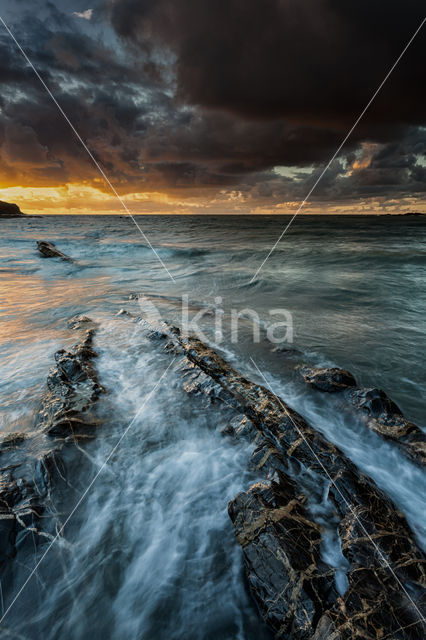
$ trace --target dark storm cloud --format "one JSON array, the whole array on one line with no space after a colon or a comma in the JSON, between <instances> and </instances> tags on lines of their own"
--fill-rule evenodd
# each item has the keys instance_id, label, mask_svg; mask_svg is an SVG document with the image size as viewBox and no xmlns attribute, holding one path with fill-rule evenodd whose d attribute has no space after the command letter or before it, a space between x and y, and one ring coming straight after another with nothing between
<instances>
[{"instance_id":1,"label":"dark storm cloud","mask_svg":"<svg viewBox=\"0 0 426 640\"><path fill-rule=\"evenodd\" d=\"M59 13L55 7L53 22L45 23L34 17L22 19L14 30L18 39L84 140L89 144L95 155L120 181L135 180L138 169L138 137L146 128L146 121L151 121L153 108L161 102L161 91L144 71L144 61L140 55L131 61L117 56L116 51L86 34L73 32L68 18L68 30L58 29ZM39 181L37 185L93 178L98 174L67 124L8 36L0 33L0 78L2 88L0 106L0 150L3 177L13 180L21 176L20 184L32 183L33 177Z\"/></svg>"},{"instance_id":2,"label":"dark storm cloud","mask_svg":"<svg viewBox=\"0 0 426 640\"><path fill-rule=\"evenodd\" d=\"M234 0L108 0L89 3L95 8L90 21L78 19L71 13L87 9L86 3L24 1L11 5L13 30L69 117L121 192L140 191L207 189L206 193L235 188L250 201L270 199L275 202L302 199L421 20L423 3L408 0L403 4L376 0L352 2L339 0L263 0L259 3ZM423 64L426 38L421 33L344 149L344 153L321 182L315 196L322 200L424 192L425 169L418 159L425 154L425 88ZM22 184L57 184L62 182L95 180L96 172L78 142L4 31L0 35L0 153L3 175ZM279 175L273 167L293 167L291 175Z\"/></svg>"},{"instance_id":3,"label":"dark storm cloud","mask_svg":"<svg viewBox=\"0 0 426 640\"><path fill-rule=\"evenodd\" d=\"M111 20L118 33L138 44L145 51L167 46L175 55L178 89L181 98L192 104L226 109L245 116L262 118L283 117L311 123L349 122L365 104L424 16L424 3L416 0L383 4L382 0L360 0L356 2L340 0L263 0L259 2L246 2L238 0L120 0L111 2ZM426 86L424 82L424 39L420 37L406 54L402 69L397 72L373 110L369 120L416 122L423 121Z\"/></svg>"},{"instance_id":4,"label":"dark storm cloud","mask_svg":"<svg viewBox=\"0 0 426 640\"><path fill-rule=\"evenodd\" d=\"M260 2L243 2L239 0L122 0L110 2L110 18L117 33L154 57L159 50L167 49L174 55L178 101L201 107L204 118L194 126L192 134L199 142L198 147L214 158L222 154L221 169L226 173L242 174L282 165L306 166L327 161L400 53L423 17L425 5L417 0L402 3L374 0L353 2L338 0L264 0ZM426 84L424 74L425 36L420 34L345 147L345 154L355 149L365 140L396 145L414 126L425 124ZM363 171L387 188L397 174L385 167ZM184 135L179 147L188 154L188 136ZM416 153L425 154L424 140L419 140ZM417 158L412 154L404 161L413 168ZM399 178L395 184L402 188L412 184ZM350 189L351 179L348 175L345 184ZM403 146L394 155L404 153Z\"/></svg>"}]
</instances>

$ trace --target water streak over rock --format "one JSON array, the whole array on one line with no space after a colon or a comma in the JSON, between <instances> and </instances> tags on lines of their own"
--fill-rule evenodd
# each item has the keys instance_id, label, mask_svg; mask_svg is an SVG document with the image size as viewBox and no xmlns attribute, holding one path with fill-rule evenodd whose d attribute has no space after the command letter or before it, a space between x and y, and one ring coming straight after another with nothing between
<instances>
[{"instance_id":1,"label":"water streak over rock","mask_svg":"<svg viewBox=\"0 0 426 640\"><path fill-rule=\"evenodd\" d=\"M55 355L56 365L51 368L47 380L47 387L33 431L28 434L12 434L5 438L0 446L0 564L4 575L13 575L13 565L7 562L19 553L21 559L26 554L33 555L35 547L40 541L54 538L61 525L61 521L52 498L52 493L57 485L66 481L65 449L68 460L78 449L72 446L80 439L92 437L99 422L91 412L103 389L99 383L93 363L96 353L92 347L95 325L86 318L84 335L70 351L60 350Z\"/></svg>"},{"instance_id":2,"label":"water streak over rock","mask_svg":"<svg viewBox=\"0 0 426 640\"><path fill-rule=\"evenodd\" d=\"M163 323L161 331L170 337L165 350L182 353L181 372L184 376L184 387L189 393L202 394L212 402L223 402L239 414L225 432L254 439L257 446L251 461L272 480L269 484L258 484L239 494L229 505L229 512L243 551L250 590L263 617L279 637L348 640L355 637L367 639L390 637L409 639L423 637L424 627L420 612L424 604L426 577L425 559L404 517L388 497L339 450L311 427L302 416L289 407L270 390L243 377L210 347L196 338L183 336L179 330ZM333 583L334 569L326 564L320 554L321 529L306 507L310 480L313 493L326 495L328 504L338 522L342 551L349 564L347 589L339 596Z\"/></svg>"},{"instance_id":3,"label":"water streak over rock","mask_svg":"<svg viewBox=\"0 0 426 640\"><path fill-rule=\"evenodd\" d=\"M302 376L309 385L321 391L332 392L343 391L342 397L349 401L350 406L354 407L367 427L383 438L397 443L403 453L412 461L422 465L426 465L426 434L416 425L406 419L400 409L387 395L384 391L374 388L361 388L356 385L355 378L346 370L335 368L326 368L304 367L300 370Z\"/></svg>"}]
</instances>

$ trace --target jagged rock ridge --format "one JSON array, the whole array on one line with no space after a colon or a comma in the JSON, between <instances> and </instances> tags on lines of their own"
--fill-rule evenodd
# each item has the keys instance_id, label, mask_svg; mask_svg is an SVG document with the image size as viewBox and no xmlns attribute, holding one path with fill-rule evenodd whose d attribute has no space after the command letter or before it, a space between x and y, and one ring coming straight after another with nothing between
<instances>
[{"instance_id":1,"label":"jagged rock ridge","mask_svg":"<svg viewBox=\"0 0 426 640\"><path fill-rule=\"evenodd\" d=\"M83 336L70 351L60 350L55 354L56 364L50 370L47 380L47 387L34 428L30 434L11 434L4 439L0 446L0 563L4 575L12 571L9 561L19 553L34 552L34 545L43 540L53 539L62 524L50 496L55 483L63 481L66 476L66 471L63 453L83 438L92 437L99 424L92 412L103 389L99 383L93 361L96 355L92 345L96 326L87 318L83 318L75 326L83 331Z\"/></svg>"},{"instance_id":2,"label":"jagged rock ridge","mask_svg":"<svg viewBox=\"0 0 426 640\"><path fill-rule=\"evenodd\" d=\"M408 639L422 638L424 631L421 611L425 603L425 558L404 517L387 496L338 449L308 425L304 419L268 389L243 377L212 349L195 338L182 336L178 329L163 324L150 333L152 338L168 336L166 350L182 354L180 369L187 393L204 395L212 402L223 402L239 416L223 431L227 434L248 437L257 444L251 460L258 471L263 470L269 482L255 485L231 500L229 512L243 551L250 590L263 617L278 637L323 640L371 639L381 637ZM343 595L338 595L333 582L334 569L324 563L319 552L320 528L307 507L310 492L317 490L320 495L326 492L330 507L338 524L343 556L348 560L348 585Z\"/></svg>"}]
</instances>

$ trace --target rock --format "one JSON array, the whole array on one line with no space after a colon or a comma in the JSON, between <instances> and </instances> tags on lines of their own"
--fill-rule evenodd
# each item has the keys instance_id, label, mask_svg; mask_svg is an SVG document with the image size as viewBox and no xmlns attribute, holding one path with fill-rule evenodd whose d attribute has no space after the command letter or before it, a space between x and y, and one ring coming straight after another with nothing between
<instances>
[{"instance_id":1,"label":"rock","mask_svg":"<svg viewBox=\"0 0 426 640\"><path fill-rule=\"evenodd\" d=\"M351 387L356 387L356 381L353 375L346 370L338 368L326 368L304 367L300 371L305 381L306 382L313 387L322 391L331 392L339 392Z\"/></svg>"},{"instance_id":2,"label":"rock","mask_svg":"<svg viewBox=\"0 0 426 640\"><path fill-rule=\"evenodd\" d=\"M73 262L72 258L66 255L56 248L56 247L53 243L45 241L37 241L37 247L42 256L46 258L54 257L58 257L65 261Z\"/></svg>"},{"instance_id":3,"label":"rock","mask_svg":"<svg viewBox=\"0 0 426 640\"><path fill-rule=\"evenodd\" d=\"M93 362L96 355L92 345L94 329L90 327L70 351L60 350L55 355L56 363L47 376L47 386L33 430L27 434L12 434L6 437L0 445L0 566L3 573L12 576L15 565L8 562L19 553L19 567L33 562L34 546L43 541L52 540L60 529L57 510L52 502L52 491L66 479L65 448L68 460L72 455L71 450L75 451L75 455L81 456L80 448L71 446L78 440L93 436L94 430L100 424L92 412L100 395L104 390L98 381ZM3 591L6 584L14 584L13 579L5 582L2 577ZM29 561L23 562L23 554L27 554Z\"/></svg>"},{"instance_id":4,"label":"rock","mask_svg":"<svg viewBox=\"0 0 426 640\"><path fill-rule=\"evenodd\" d=\"M413 462L422 465L426 465L426 434L416 425L406 419L399 408L387 395L384 391L375 388L363 389L357 386L354 376L346 370L337 368L326 368L303 367L300 371L305 381L311 386L319 390L329 392L344 392L343 397L348 398L351 404L360 414L367 427L385 439L394 441L405 455Z\"/></svg>"},{"instance_id":5,"label":"rock","mask_svg":"<svg viewBox=\"0 0 426 640\"><path fill-rule=\"evenodd\" d=\"M358 638L365 640L375 640L382 638L403 640L405 639L420 640L424 639L424 625L410 597L393 581L389 577L389 573L383 569L378 569L372 574L371 570L360 567L348 574L349 587L343 597L339 597L333 606L322 616L317 625L313 640L351 640ZM412 584L413 592L419 594L419 585Z\"/></svg>"},{"instance_id":6,"label":"rock","mask_svg":"<svg viewBox=\"0 0 426 640\"><path fill-rule=\"evenodd\" d=\"M235 430L232 424L228 423L228 424L221 428L220 433L224 436L228 436L234 438L236 435Z\"/></svg>"},{"instance_id":7,"label":"rock","mask_svg":"<svg viewBox=\"0 0 426 640\"><path fill-rule=\"evenodd\" d=\"M221 434L225 436L229 436L233 438L242 437L254 441L258 434L256 430L250 420L243 414L238 414L231 419L227 423L221 430Z\"/></svg>"},{"instance_id":8,"label":"rock","mask_svg":"<svg viewBox=\"0 0 426 640\"><path fill-rule=\"evenodd\" d=\"M364 415L366 426L385 439L394 441L400 447L402 452L413 461L422 465L426 465L426 434L416 425L405 418L400 409L387 395L384 391L375 388L363 389L350 390L349 397L353 406Z\"/></svg>"},{"instance_id":9,"label":"rock","mask_svg":"<svg viewBox=\"0 0 426 640\"><path fill-rule=\"evenodd\" d=\"M215 381L192 362L188 360L184 360L180 365L178 370L179 370L184 380L183 387L188 394L197 394L201 393L208 398L210 403L215 403L219 401L223 402L227 402L227 394L220 385L216 384Z\"/></svg>"},{"instance_id":10,"label":"rock","mask_svg":"<svg viewBox=\"0 0 426 640\"><path fill-rule=\"evenodd\" d=\"M311 638L316 626L316 622L338 597L334 585L334 571L320 559L321 534L319 526L310 519L304 505L305 497L298 494L297 487L288 476L280 474L279 482L268 484L255 484L246 492L240 493L229 504L229 515L233 522L238 540L243 550L250 590L261 611L262 616L279 638Z\"/></svg>"},{"instance_id":11,"label":"rock","mask_svg":"<svg viewBox=\"0 0 426 640\"><path fill-rule=\"evenodd\" d=\"M1 450L18 446L26 440L28 436L26 433L20 432L15 432L5 435L0 444L0 450Z\"/></svg>"},{"instance_id":12,"label":"rock","mask_svg":"<svg viewBox=\"0 0 426 640\"><path fill-rule=\"evenodd\" d=\"M354 405L358 409L360 409L373 418L378 420L384 424L388 423L393 424L397 420L403 417L402 411L387 395L384 391L375 388L363 389L358 389L351 392L350 396Z\"/></svg>"},{"instance_id":13,"label":"rock","mask_svg":"<svg viewBox=\"0 0 426 640\"><path fill-rule=\"evenodd\" d=\"M38 418L38 426L50 435L63 437L72 436L76 438L89 436L98 425L97 420L91 416L89 410L104 390L99 383L92 361L96 356L96 352L92 348L94 329L89 329L82 340L69 352L61 350L55 354L56 366L51 368L47 380L48 391L43 398L42 405Z\"/></svg>"},{"instance_id":14,"label":"rock","mask_svg":"<svg viewBox=\"0 0 426 640\"><path fill-rule=\"evenodd\" d=\"M56 532L57 521L50 503L51 482L57 473L61 474L60 465L60 460L56 458L56 451L45 452L39 457L32 456L29 449L20 451L21 455L18 462L18 451L6 449L2 446L0 450L0 566L2 574L2 586L4 595L9 584L15 583L4 578L13 575L17 554L21 559L24 553L30 558L34 555L34 547L40 542L53 539Z\"/></svg>"},{"instance_id":15,"label":"rock","mask_svg":"<svg viewBox=\"0 0 426 640\"><path fill-rule=\"evenodd\" d=\"M74 329L89 328L94 328L96 325L91 319L83 315L79 315L81 316L76 316L68 320L67 324L70 328Z\"/></svg>"},{"instance_id":16,"label":"rock","mask_svg":"<svg viewBox=\"0 0 426 640\"><path fill-rule=\"evenodd\" d=\"M25 213L24 215L17 204L9 203L4 201L0 201L0 218L7 218L24 217Z\"/></svg>"},{"instance_id":17,"label":"rock","mask_svg":"<svg viewBox=\"0 0 426 640\"><path fill-rule=\"evenodd\" d=\"M247 437L257 445L252 456L252 467L273 481L256 485L230 502L229 511L243 552L250 589L262 615L278 636L291 639L314 638L321 639L390 637L398 629L396 637L403 639L420 637L421 628L412 623L415 610L421 607L425 586L425 558L404 517L387 496L340 451L270 390L243 377L210 347L196 338L183 336L178 329L162 324L168 338L165 351L182 356L180 368L186 390L193 395L203 395L213 402L219 403L229 412L239 413L232 425L235 434ZM337 596L333 583L333 569L324 563L318 550L322 532L306 507L307 496L312 499L315 494L319 503L328 495L327 507L332 526L338 521L343 553L350 565L348 575L349 585L343 596ZM246 427L239 430L242 415L246 420ZM411 626L405 628L408 619Z\"/></svg>"},{"instance_id":18,"label":"rock","mask_svg":"<svg viewBox=\"0 0 426 640\"><path fill-rule=\"evenodd\" d=\"M147 329L147 337L151 340L162 340L167 337L161 327L161 323L158 323L156 328L140 316L137 316L123 308L117 312L116 316L125 319L130 319L134 322L139 324L143 327Z\"/></svg>"},{"instance_id":19,"label":"rock","mask_svg":"<svg viewBox=\"0 0 426 640\"><path fill-rule=\"evenodd\" d=\"M284 355L282 356L291 357L296 356L303 355L301 351L295 348L291 347L278 346L271 349L272 354L273 353L278 353Z\"/></svg>"},{"instance_id":20,"label":"rock","mask_svg":"<svg viewBox=\"0 0 426 640\"><path fill-rule=\"evenodd\" d=\"M353 567L348 574L348 589L322 617L313 636L314 640L327 640L332 637L338 640L350 640L354 638L364 638L368 640L379 638L423 638L421 611L425 609L426 601L424 583L408 577L403 584L398 582L395 577L386 567L385 562L392 554L378 558L372 563L368 537L377 533L368 530L369 524L363 513L349 514L341 523L339 527L342 539L342 552L353 561ZM404 548L398 548L401 542L394 539L392 543L400 563L404 562ZM407 576L411 568L407 567Z\"/></svg>"}]
</instances>

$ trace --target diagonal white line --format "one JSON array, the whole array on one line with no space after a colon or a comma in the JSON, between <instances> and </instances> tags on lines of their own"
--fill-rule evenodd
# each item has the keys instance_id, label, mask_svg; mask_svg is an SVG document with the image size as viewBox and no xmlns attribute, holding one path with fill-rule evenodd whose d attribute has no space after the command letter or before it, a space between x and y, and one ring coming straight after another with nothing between
<instances>
[{"instance_id":1,"label":"diagonal white line","mask_svg":"<svg viewBox=\"0 0 426 640\"><path fill-rule=\"evenodd\" d=\"M420 624L422 622L426 625L426 620L389 563L358 517L352 506L348 501L328 472L326 468L313 449L303 433L294 421L284 404L279 397L274 391L264 375L252 357L250 356L251 361L269 389L277 398L283 410L292 423L302 439L306 444L322 469L345 503L375 549L383 562L390 571L398 584L418 614L420 619L416 624Z\"/></svg>"},{"instance_id":2,"label":"diagonal white line","mask_svg":"<svg viewBox=\"0 0 426 640\"><path fill-rule=\"evenodd\" d=\"M249 285L254 281L266 262L274 251L301 210L339 153L361 120L392 73L423 26L426 21L426 16L421 22L412 36L372 96L363 110L354 123L325 167L292 217L262 262L249 282Z\"/></svg>"},{"instance_id":3,"label":"diagonal white line","mask_svg":"<svg viewBox=\"0 0 426 640\"><path fill-rule=\"evenodd\" d=\"M43 561L54 544L63 532L65 527L73 516L105 467L118 448L137 418L145 407L158 387L160 383L176 359L176 355L158 380L154 387L149 393L129 424L124 431L112 449L87 487L84 491L68 516L53 539L48 546L15 596L12 601L3 614L0 619L1 624Z\"/></svg>"},{"instance_id":4,"label":"diagonal white line","mask_svg":"<svg viewBox=\"0 0 426 640\"><path fill-rule=\"evenodd\" d=\"M1 15L0 20L3 25L25 59L64 118L87 153L107 184L125 211L129 216L152 251L173 282L175 282L174 278L144 232L141 228L124 201L118 193L116 189L87 145L84 141L67 115L56 99L48 86L33 64L24 50L15 37Z\"/></svg>"}]
</instances>

